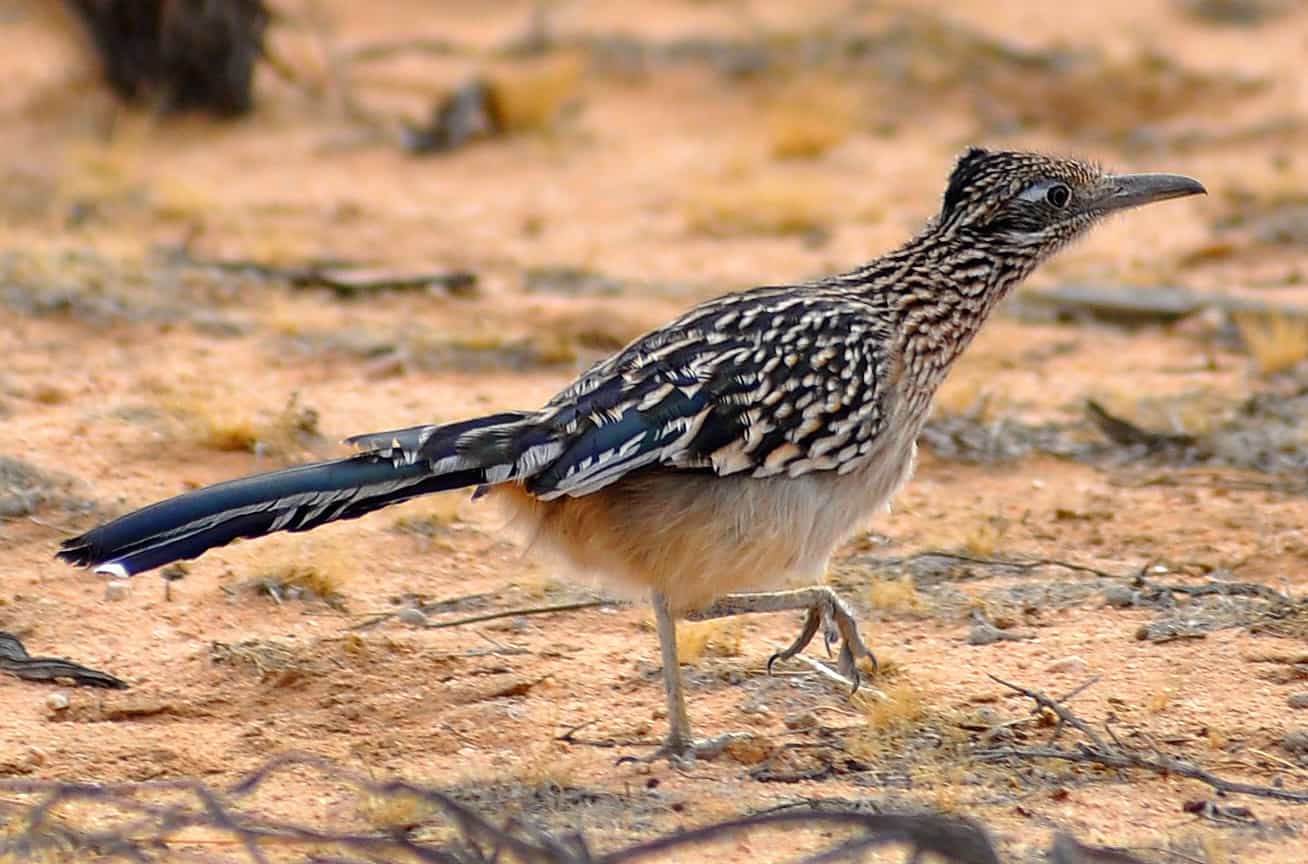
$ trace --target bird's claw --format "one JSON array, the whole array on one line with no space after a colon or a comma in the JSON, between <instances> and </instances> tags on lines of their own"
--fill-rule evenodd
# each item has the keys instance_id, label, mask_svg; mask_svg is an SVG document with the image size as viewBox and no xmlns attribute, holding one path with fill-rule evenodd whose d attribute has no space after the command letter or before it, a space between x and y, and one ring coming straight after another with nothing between
<instances>
[{"instance_id":1,"label":"bird's claw","mask_svg":"<svg viewBox=\"0 0 1308 864\"><path fill-rule=\"evenodd\" d=\"M879 664L875 656L864 643L858 630L857 622L834 591L826 590L819 595L813 606L809 608L803 628L791 645L773 654L768 660L767 669L770 675L775 661L791 659L805 649L821 628L829 657L833 645L839 642L838 671L853 683L853 691L857 691L861 682L858 661L865 658L871 663L874 675L879 673Z\"/></svg>"},{"instance_id":2,"label":"bird's claw","mask_svg":"<svg viewBox=\"0 0 1308 864\"><path fill-rule=\"evenodd\" d=\"M711 761L724 753L734 744L752 737L750 733L737 732L724 734L705 739L687 739L670 737L652 753L641 757L625 756L619 758L616 764L620 765L630 763L648 764L666 759L673 767L687 767L698 760Z\"/></svg>"}]
</instances>

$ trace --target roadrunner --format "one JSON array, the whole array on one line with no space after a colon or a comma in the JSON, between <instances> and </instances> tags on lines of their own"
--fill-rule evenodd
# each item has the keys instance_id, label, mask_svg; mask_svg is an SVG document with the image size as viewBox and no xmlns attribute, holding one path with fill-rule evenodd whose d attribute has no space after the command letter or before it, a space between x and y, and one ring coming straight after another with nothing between
<instances>
[{"instance_id":1,"label":"roadrunner","mask_svg":"<svg viewBox=\"0 0 1308 864\"><path fill-rule=\"evenodd\" d=\"M808 612L799 636L777 657L791 658L821 631L829 647L839 642L839 667L857 683L859 660L876 666L847 607L821 580L832 550L887 502L912 471L918 437L940 382L998 302L1036 266L1111 212L1206 191L1197 180L1173 174L1109 174L1085 162L973 148L960 157L951 175L938 216L903 246L848 273L802 284L757 288L706 301L591 368L541 408L356 436L357 456L225 482L154 504L64 542L59 558L120 576L136 574L235 540L282 531L304 531L426 494L467 487L501 502L540 541L583 570L600 572L651 595L660 643L670 730L661 752L678 758L703 751L691 736L677 654L675 621L794 609ZM812 587L777 590L802 579Z\"/></svg>"}]
</instances>

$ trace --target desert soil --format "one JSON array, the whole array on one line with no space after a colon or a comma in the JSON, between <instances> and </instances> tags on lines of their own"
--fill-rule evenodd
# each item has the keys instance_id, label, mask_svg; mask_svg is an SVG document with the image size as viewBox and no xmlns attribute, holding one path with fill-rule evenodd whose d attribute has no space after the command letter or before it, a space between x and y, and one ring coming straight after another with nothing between
<instances>
[{"instance_id":1,"label":"desert soil","mask_svg":"<svg viewBox=\"0 0 1308 864\"><path fill-rule=\"evenodd\" d=\"M728 290L847 269L900 241L930 217L953 159L970 143L1084 154L1119 169L1180 171L1203 179L1212 194L1143 210L1109 224L1041 270L980 336L941 395L936 412L1000 437L1053 424L1092 449L1106 439L1083 419L1089 398L1151 429L1199 434L1236 420L1251 395L1302 406L1301 319L1271 315L1263 353L1214 309L1173 324L1040 319L1023 299L1056 286L1170 288L1285 306L1304 304L1308 10L1296 4L1112 0L1053 8L1042 1L933 0L914 4L572 1L545 6L554 47L522 60L497 51L529 27L529 3L286 2L270 40L295 81L260 70L256 113L229 123L116 109L70 28L32 2L3 12L0 208L0 398L7 516L0 523L0 624L36 654L68 657L126 679L130 690L105 691L0 677L0 776L104 782L191 778L222 788L282 752L317 753L359 773L445 790L498 820L508 816L609 849L716 820L819 799L893 811L943 810L984 822L1008 860L1039 860L1054 831L1132 849L1148 861L1281 862L1308 859L1305 805L1215 790L1173 774L982 754L1049 743L1056 725L994 677L1059 697L1092 682L1066 704L1098 734L1256 786L1308 791L1305 643L1305 489L1299 414L1272 469L1111 446L1083 459L1032 447L997 456L930 446L894 508L836 555L830 579L857 611L886 672L855 698L795 661L767 676L766 657L796 632L796 614L686 628L683 639L692 718L700 734L752 731L750 744L689 768L616 761L650 752L665 724L653 619L638 602L437 627L481 614L621 597L519 551L495 514L457 494L405 504L362 520L212 551L168 587L151 573L109 599L105 579L53 560L61 539L111 516L202 484L342 452L345 435L537 404L606 352L696 301ZM438 156L414 157L398 146L398 117L424 121L434 98L477 74L551 103L520 131ZM221 258L283 267L330 259L402 272L468 270L478 278L470 290L380 291L353 298L256 272L203 266ZM260 806L316 824L369 826L386 819L376 802L300 768L272 778ZM779 860L831 840L804 831L786 840L741 837L712 850L726 860ZM1142 573L1155 585L1260 584L1285 598L1175 595L1171 608L1132 579ZM881 34L904 28L866 57L828 57L819 48L853 32ZM459 49L350 60L352 48L445 38ZM991 566L925 552L1007 561L1057 559L1099 571ZM1260 21L1225 23L1207 6L1262 8ZM809 154L787 159L786 137L821 138ZM1169 622L1190 638L1137 638ZM219 837L195 854L239 858ZM343 59L328 77L323 45Z\"/></svg>"}]
</instances>

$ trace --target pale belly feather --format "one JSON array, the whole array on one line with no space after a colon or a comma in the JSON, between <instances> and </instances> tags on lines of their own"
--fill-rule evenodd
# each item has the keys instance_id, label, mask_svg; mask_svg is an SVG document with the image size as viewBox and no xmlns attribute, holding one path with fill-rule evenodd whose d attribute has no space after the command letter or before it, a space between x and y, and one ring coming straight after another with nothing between
<instances>
[{"instance_id":1,"label":"pale belly feather","mask_svg":"<svg viewBox=\"0 0 1308 864\"><path fill-rule=\"evenodd\" d=\"M540 501L515 484L493 488L492 496L504 506L529 545L557 553L570 567L632 593L662 592L675 613L701 609L723 594L774 589L784 584L820 582L833 549L887 507L893 495L912 473L916 450L913 434L871 453L862 465L842 475L830 470L792 477L755 478L654 470L638 473L587 496Z\"/></svg>"}]
</instances>

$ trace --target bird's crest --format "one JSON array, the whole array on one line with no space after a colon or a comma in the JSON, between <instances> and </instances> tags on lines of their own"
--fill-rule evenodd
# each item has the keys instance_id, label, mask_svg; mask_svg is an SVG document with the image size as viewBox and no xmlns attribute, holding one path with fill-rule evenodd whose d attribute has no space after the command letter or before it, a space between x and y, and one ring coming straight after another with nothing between
<instances>
[{"instance_id":1,"label":"bird's crest","mask_svg":"<svg viewBox=\"0 0 1308 864\"><path fill-rule=\"evenodd\" d=\"M949 214L963 199L969 187L973 185L980 174L987 158L991 155L989 151L979 147L972 147L959 158L950 177L943 201L942 218L946 218Z\"/></svg>"}]
</instances>

